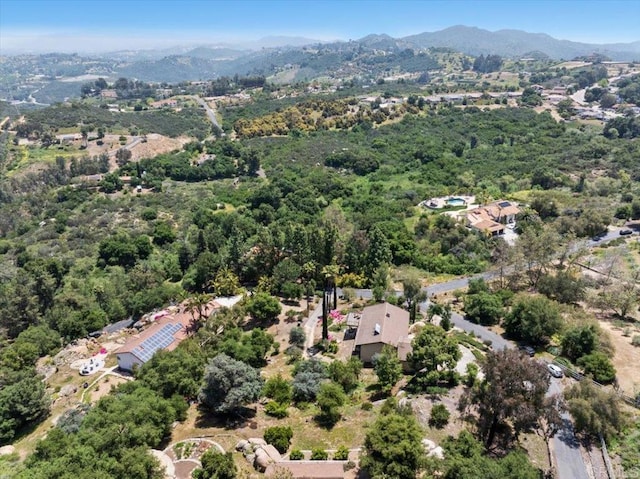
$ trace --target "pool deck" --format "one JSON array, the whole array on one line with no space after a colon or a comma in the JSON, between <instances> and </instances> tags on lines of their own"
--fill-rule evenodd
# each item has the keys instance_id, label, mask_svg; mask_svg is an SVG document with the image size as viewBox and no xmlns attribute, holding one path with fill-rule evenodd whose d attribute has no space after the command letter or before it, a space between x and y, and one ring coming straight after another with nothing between
<instances>
[{"instance_id":1,"label":"pool deck","mask_svg":"<svg viewBox=\"0 0 640 479\"><path fill-rule=\"evenodd\" d=\"M450 196L431 198L423 201L418 205L430 209L442 209L447 207L447 206L451 207L466 206L467 208L475 203L475 197L473 196L454 195ZM455 205L448 202L453 200L453 201L457 201Z\"/></svg>"}]
</instances>

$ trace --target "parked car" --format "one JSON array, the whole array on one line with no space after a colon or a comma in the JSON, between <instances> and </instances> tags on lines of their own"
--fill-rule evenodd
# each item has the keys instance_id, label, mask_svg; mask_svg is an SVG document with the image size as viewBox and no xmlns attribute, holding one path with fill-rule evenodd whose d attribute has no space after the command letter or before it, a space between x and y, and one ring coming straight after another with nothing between
<instances>
[{"instance_id":1,"label":"parked car","mask_svg":"<svg viewBox=\"0 0 640 479\"><path fill-rule=\"evenodd\" d=\"M547 368L550 374L554 377L559 378L563 377L563 370L559 367L553 364L547 364Z\"/></svg>"},{"instance_id":2,"label":"parked car","mask_svg":"<svg viewBox=\"0 0 640 479\"><path fill-rule=\"evenodd\" d=\"M531 357L533 357L535 354L535 350L532 346L526 345L520 345L519 349L523 351Z\"/></svg>"},{"instance_id":3,"label":"parked car","mask_svg":"<svg viewBox=\"0 0 640 479\"><path fill-rule=\"evenodd\" d=\"M631 235L633 234L633 231L629 229L623 229L618 233L622 236Z\"/></svg>"},{"instance_id":4,"label":"parked car","mask_svg":"<svg viewBox=\"0 0 640 479\"><path fill-rule=\"evenodd\" d=\"M81 376L85 376L90 375L96 372L104 367L104 361L101 359L90 358L89 362L83 364L79 371Z\"/></svg>"}]
</instances>

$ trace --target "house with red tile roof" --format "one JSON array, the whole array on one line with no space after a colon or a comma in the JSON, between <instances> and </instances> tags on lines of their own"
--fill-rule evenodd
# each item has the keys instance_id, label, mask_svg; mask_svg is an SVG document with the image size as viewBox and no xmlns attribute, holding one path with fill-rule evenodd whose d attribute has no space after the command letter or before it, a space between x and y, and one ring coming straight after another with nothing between
<instances>
[{"instance_id":1,"label":"house with red tile roof","mask_svg":"<svg viewBox=\"0 0 640 479\"><path fill-rule=\"evenodd\" d=\"M511 201L500 200L477 208L466 211L466 215L467 225L471 228L493 236L503 235L506 226L514 223L517 215L521 212L520 208Z\"/></svg>"}]
</instances>

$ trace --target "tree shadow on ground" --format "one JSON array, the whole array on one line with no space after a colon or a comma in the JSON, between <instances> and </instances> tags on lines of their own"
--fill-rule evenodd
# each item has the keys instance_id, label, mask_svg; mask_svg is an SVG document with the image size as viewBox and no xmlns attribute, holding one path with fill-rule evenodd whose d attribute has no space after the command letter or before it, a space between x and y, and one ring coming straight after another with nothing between
<instances>
[{"instance_id":1,"label":"tree shadow on ground","mask_svg":"<svg viewBox=\"0 0 640 479\"><path fill-rule=\"evenodd\" d=\"M338 417L321 413L314 416L314 420L318 426L327 430L330 431L333 429L340 419L342 417L338 416Z\"/></svg>"},{"instance_id":2,"label":"tree shadow on ground","mask_svg":"<svg viewBox=\"0 0 640 479\"><path fill-rule=\"evenodd\" d=\"M213 428L222 428L226 430L233 430L243 428L257 429L257 422L255 421L256 413L256 409L246 408L242 408L233 413L226 414L216 413L200 407L198 409L198 415L195 422L195 426L200 429Z\"/></svg>"},{"instance_id":3,"label":"tree shadow on ground","mask_svg":"<svg viewBox=\"0 0 640 479\"><path fill-rule=\"evenodd\" d=\"M390 392L386 392L382 390L379 384L375 383L374 384L370 384L366 386L365 391L370 394L369 401L374 402L384 400L392 396Z\"/></svg>"}]
</instances>

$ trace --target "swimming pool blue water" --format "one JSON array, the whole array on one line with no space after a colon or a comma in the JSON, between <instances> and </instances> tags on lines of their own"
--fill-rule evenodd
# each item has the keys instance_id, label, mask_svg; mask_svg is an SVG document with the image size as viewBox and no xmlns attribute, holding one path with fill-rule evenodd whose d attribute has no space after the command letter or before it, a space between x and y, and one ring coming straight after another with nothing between
<instances>
[{"instance_id":1,"label":"swimming pool blue water","mask_svg":"<svg viewBox=\"0 0 640 479\"><path fill-rule=\"evenodd\" d=\"M449 206L464 206L466 203L464 199L460 198L450 198L446 200L446 204Z\"/></svg>"}]
</instances>

